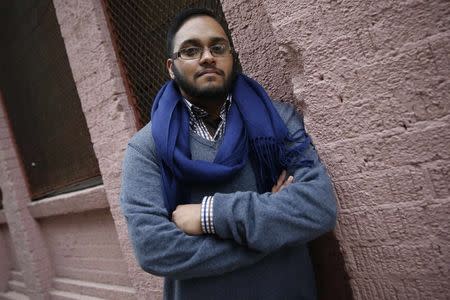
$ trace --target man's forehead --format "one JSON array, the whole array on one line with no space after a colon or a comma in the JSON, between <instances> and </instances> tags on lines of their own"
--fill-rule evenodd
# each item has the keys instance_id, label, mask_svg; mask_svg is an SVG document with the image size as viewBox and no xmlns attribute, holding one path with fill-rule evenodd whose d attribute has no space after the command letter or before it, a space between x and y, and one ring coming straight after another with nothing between
<instances>
[{"instance_id":1,"label":"man's forehead","mask_svg":"<svg viewBox=\"0 0 450 300\"><path fill-rule=\"evenodd\" d=\"M189 19L181 26L177 32L174 37L174 49L178 49L176 48L183 43L188 40L192 41L196 40L197 41L204 42L213 40L217 40L221 38L228 41L227 35L221 25L213 18L209 16L195 16Z\"/></svg>"}]
</instances>

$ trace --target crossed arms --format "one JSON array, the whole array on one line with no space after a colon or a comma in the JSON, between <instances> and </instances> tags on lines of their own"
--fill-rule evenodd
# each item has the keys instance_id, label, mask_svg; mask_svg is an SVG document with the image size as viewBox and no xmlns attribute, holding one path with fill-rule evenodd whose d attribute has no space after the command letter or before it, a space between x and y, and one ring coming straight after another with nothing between
<instances>
[{"instance_id":1,"label":"crossed arms","mask_svg":"<svg viewBox=\"0 0 450 300\"><path fill-rule=\"evenodd\" d=\"M172 220L180 230L184 232L189 235L200 235L204 233L201 227L201 208L202 204L186 204L184 205L178 205L175 210L172 214ZM280 191L291 183L293 182L293 176L287 176L287 171L283 170L274 186L273 186L271 190L273 194Z\"/></svg>"},{"instance_id":2,"label":"crossed arms","mask_svg":"<svg viewBox=\"0 0 450 300\"><path fill-rule=\"evenodd\" d=\"M288 182L282 190L261 194L251 191L240 191L232 193L215 193L214 198L214 223L216 230L216 235L190 235L181 223L170 219L164 205L158 160L153 146L148 142L151 130L149 125L129 143L125 157L122 178L121 205L127 221L130 236L138 261L143 269L152 274L180 279L218 275L256 263L267 255L283 247L298 244L304 244L330 230L334 227L336 216L335 200L331 182L312 145L308 149L306 155L315 162L313 166L289 171L293 176L293 183ZM304 136L303 122L292 108L285 113L286 123L294 139L301 140ZM197 216L196 211L192 212L182 212L183 217L199 226L199 210Z\"/></svg>"}]
</instances>

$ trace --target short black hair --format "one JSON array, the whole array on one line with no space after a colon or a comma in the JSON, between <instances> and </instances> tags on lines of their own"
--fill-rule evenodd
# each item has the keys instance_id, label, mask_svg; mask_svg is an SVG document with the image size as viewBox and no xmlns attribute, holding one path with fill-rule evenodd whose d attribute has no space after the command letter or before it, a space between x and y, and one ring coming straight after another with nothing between
<instances>
[{"instance_id":1,"label":"short black hair","mask_svg":"<svg viewBox=\"0 0 450 300\"><path fill-rule=\"evenodd\" d=\"M208 16L212 18L218 22L224 30L227 35L228 39L230 39L227 32L226 28L223 23L214 13L214 12L206 8L189 8L180 12L173 20L168 29L167 34L167 56L170 57L173 53L173 40L176 34L183 24L189 19L196 16Z\"/></svg>"}]
</instances>

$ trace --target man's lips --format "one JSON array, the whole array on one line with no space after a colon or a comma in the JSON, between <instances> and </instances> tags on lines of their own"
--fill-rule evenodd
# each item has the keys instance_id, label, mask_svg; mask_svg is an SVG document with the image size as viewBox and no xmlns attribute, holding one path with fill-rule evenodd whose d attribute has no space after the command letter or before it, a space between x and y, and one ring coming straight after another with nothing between
<instances>
[{"instance_id":1,"label":"man's lips","mask_svg":"<svg viewBox=\"0 0 450 300\"><path fill-rule=\"evenodd\" d=\"M197 78L204 75L209 74L217 74L223 76L224 76L224 72L222 70L216 69L207 69L197 72L195 77Z\"/></svg>"}]
</instances>

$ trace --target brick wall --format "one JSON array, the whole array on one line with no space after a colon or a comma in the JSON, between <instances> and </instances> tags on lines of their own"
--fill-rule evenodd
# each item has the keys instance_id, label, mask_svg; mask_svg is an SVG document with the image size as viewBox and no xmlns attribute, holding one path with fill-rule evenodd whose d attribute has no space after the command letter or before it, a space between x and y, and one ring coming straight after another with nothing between
<instances>
[{"instance_id":1,"label":"brick wall","mask_svg":"<svg viewBox=\"0 0 450 300\"><path fill-rule=\"evenodd\" d=\"M450 293L448 267L450 263L448 234L449 230L450 136L450 3L446 1L314 1L312 0L223 1L224 10L231 29L244 71L268 85L277 85L269 88L272 96L293 102L300 106L306 105L305 120L309 131L334 180L339 201L340 213L336 235L338 240L329 237L318 244L322 249L322 263L336 268L319 276L319 286L323 285L329 289L340 289L333 282L342 282L342 275L347 276L354 299L445 299ZM325 299L347 298L349 292L341 291L334 295L333 291L321 295ZM337 272L342 256L346 270ZM333 255L327 254L326 247L331 248ZM289 99L289 88L295 97Z\"/></svg>"}]
</instances>

